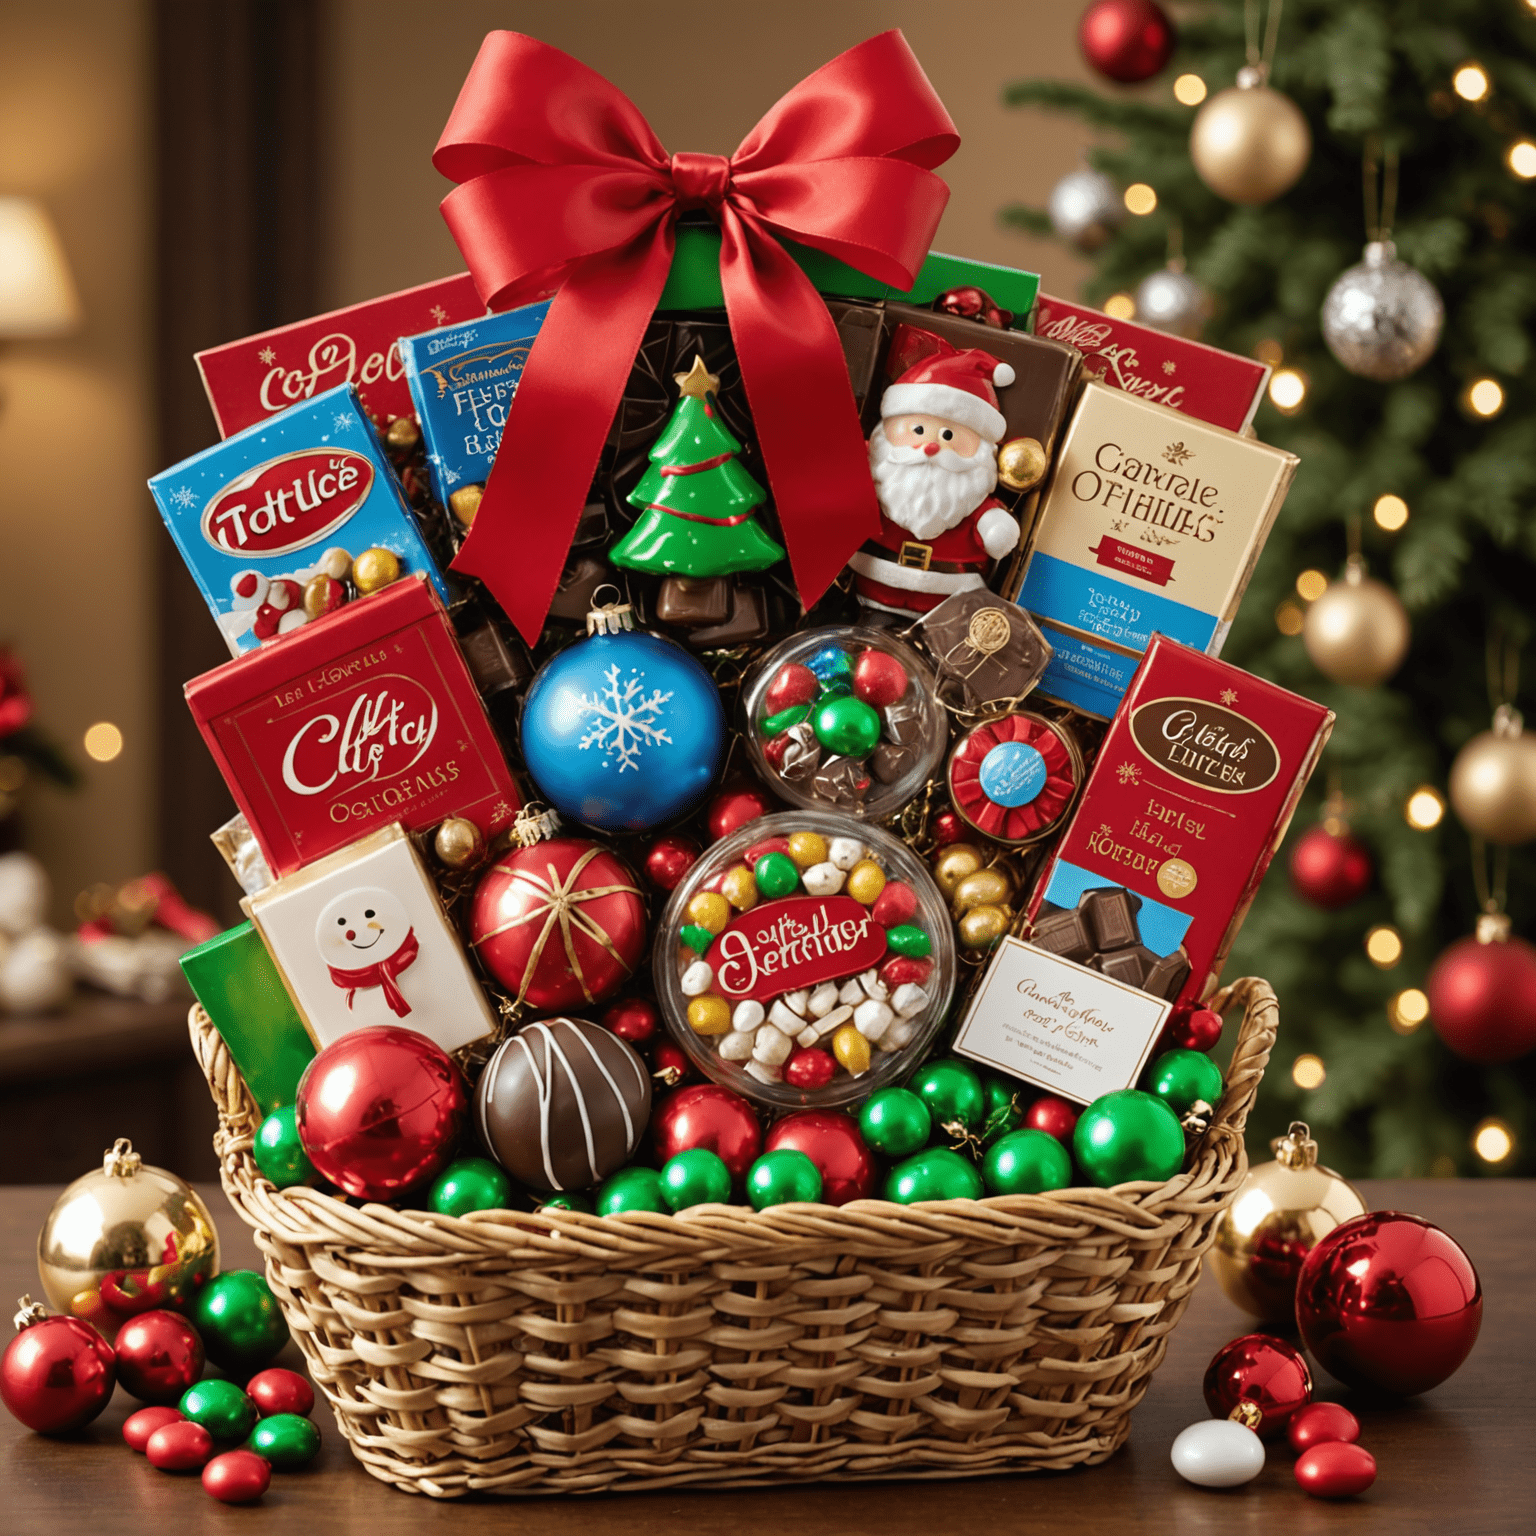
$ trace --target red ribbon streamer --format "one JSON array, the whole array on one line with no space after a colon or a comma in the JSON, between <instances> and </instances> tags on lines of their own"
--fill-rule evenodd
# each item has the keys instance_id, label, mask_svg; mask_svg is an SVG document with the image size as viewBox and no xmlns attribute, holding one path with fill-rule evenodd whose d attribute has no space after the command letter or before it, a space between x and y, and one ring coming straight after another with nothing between
<instances>
[{"instance_id":1,"label":"red ribbon streamer","mask_svg":"<svg viewBox=\"0 0 1536 1536\"><path fill-rule=\"evenodd\" d=\"M381 986L385 1000L396 1016L403 1018L410 1014L411 1008L397 984L396 978L418 958L419 943L412 928L395 952L382 960L368 966L356 968L328 967L333 984L346 990L346 1006L351 1010L356 990Z\"/></svg>"},{"instance_id":2,"label":"red ribbon streamer","mask_svg":"<svg viewBox=\"0 0 1536 1536\"><path fill-rule=\"evenodd\" d=\"M885 32L845 52L795 86L767 113L731 156L666 152L633 102L596 72L532 37L506 31L487 34L433 156L434 167L459 184L443 201L443 214L488 305L499 310L555 296L528 358L476 519L453 567L481 578L531 644L542 629L608 431L671 266L678 213L704 206L722 228L721 281L732 335L798 590L807 607L825 591L851 554L879 525L867 454L834 322L813 285L779 242L781 236L818 249L901 291L912 288L948 198L948 187L931 172L959 147L955 127L900 31Z\"/></svg>"}]
</instances>

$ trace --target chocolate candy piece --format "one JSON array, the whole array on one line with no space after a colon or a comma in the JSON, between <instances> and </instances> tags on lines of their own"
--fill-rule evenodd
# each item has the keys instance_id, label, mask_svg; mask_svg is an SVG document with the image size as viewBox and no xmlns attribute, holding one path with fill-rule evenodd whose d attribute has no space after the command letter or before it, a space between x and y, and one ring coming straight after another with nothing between
<instances>
[{"instance_id":1,"label":"chocolate candy piece","mask_svg":"<svg viewBox=\"0 0 1536 1536\"><path fill-rule=\"evenodd\" d=\"M803 722L792 726L785 733L786 742L781 761L781 773L784 778L798 782L813 778L821 765L822 749L810 724Z\"/></svg>"},{"instance_id":2,"label":"chocolate candy piece","mask_svg":"<svg viewBox=\"0 0 1536 1536\"><path fill-rule=\"evenodd\" d=\"M767 601L763 590L756 585L737 579L730 583L730 611L723 623L694 629L688 636L688 645L697 650L725 648L762 639L769 631Z\"/></svg>"},{"instance_id":3,"label":"chocolate candy piece","mask_svg":"<svg viewBox=\"0 0 1536 1536\"><path fill-rule=\"evenodd\" d=\"M691 629L722 624L730 613L731 583L728 577L716 576L698 578L671 576L664 579L657 594L656 617L660 623Z\"/></svg>"},{"instance_id":4,"label":"chocolate candy piece","mask_svg":"<svg viewBox=\"0 0 1536 1536\"><path fill-rule=\"evenodd\" d=\"M868 760L869 767L875 777L882 783L888 784L893 783L912 769L919 755L916 747L881 741Z\"/></svg>"},{"instance_id":5,"label":"chocolate candy piece","mask_svg":"<svg viewBox=\"0 0 1536 1536\"><path fill-rule=\"evenodd\" d=\"M629 1161L645 1129L650 1109L650 1080L643 1061L629 1044L596 1024L564 1017L534 1022L503 1043L484 1069L476 1094L476 1125L482 1140L500 1163L520 1182L541 1191L587 1188L601 1181Z\"/></svg>"},{"instance_id":6,"label":"chocolate candy piece","mask_svg":"<svg viewBox=\"0 0 1536 1536\"><path fill-rule=\"evenodd\" d=\"M586 616L593 606L593 595L599 586L613 582L613 572L606 562L592 555L575 555L567 562L549 609L549 617L570 622L585 622Z\"/></svg>"},{"instance_id":7,"label":"chocolate candy piece","mask_svg":"<svg viewBox=\"0 0 1536 1536\"><path fill-rule=\"evenodd\" d=\"M922 701L918 690L912 687L901 698L883 710L883 734L885 739L898 746L917 746L921 744L924 720Z\"/></svg>"},{"instance_id":8,"label":"chocolate candy piece","mask_svg":"<svg viewBox=\"0 0 1536 1536\"><path fill-rule=\"evenodd\" d=\"M1094 951L1094 945L1085 914L1079 910L1055 909L1043 910L1035 920L1029 942L1040 949L1078 963L1087 963Z\"/></svg>"},{"instance_id":9,"label":"chocolate candy piece","mask_svg":"<svg viewBox=\"0 0 1536 1536\"><path fill-rule=\"evenodd\" d=\"M508 641L492 622L487 621L459 637L459 645L481 697L489 698L508 689L522 689L532 678L533 668L526 652L520 645Z\"/></svg>"},{"instance_id":10,"label":"chocolate candy piece","mask_svg":"<svg viewBox=\"0 0 1536 1536\"><path fill-rule=\"evenodd\" d=\"M1140 943L1128 947L1097 955L1088 964L1108 977L1139 989L1143 987L1148 975L1160 958Z\"/></svg>"},{"instance_id":11,"label":"chocolate candy piece","mask_svg":"<svg viewBox=\"0 0 1536 1536\"><path fill-rule=\"evenodd\" d=\"M1140 937L1135 917L1141 905L1140 898L1122 887L1090 889L1080 900L1079 906L1086 916L1098 950L1104 952L1120 949L1137 943Z\"/></svg>"},{"instance_id":12,"label":"chocolate candy piece","mask_svg":"<svg viewBox=\"0 0 1536 1536\"><path fill-rule=\"evenodd\" d=\"M1187 955L1182 946L1168 955L1158 958L1141 984L1143 989L1156 996L1169 1000L1177 996L1188 977L1190 969Z\"/></svg>"},{"instance_id":13,"label":"chocolate candy piece","mask_svg":"<svg viewBox=\"0 0 1536 1536\"><path fill-rule=\"evenodd\" d=\"M984 590L974 589L953 595L921 619L926 640L938 663L936 682L942 696L972 707L992 701L1017 701L1032 690L1054 653L1037 624L1025 610Z\"/></svg>"},{"instance_id":14,"label":"chocolate candy piece","mask_svg":"<svg viewBox=\"0 0 1536 1536\"><path fill-rule=\"evenodd\" d=\"M860 762L852 758L835 756L826 760L812 780L812 790L818 798L840 807L856 808L861 807L872 782Z\"/></svg>"}]
</instances>

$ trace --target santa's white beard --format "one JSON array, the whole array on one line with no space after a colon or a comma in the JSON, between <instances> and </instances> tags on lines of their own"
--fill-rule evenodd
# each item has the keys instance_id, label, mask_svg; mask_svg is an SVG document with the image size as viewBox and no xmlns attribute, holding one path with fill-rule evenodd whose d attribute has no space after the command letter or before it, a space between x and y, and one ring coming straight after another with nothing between
<instances>
[{"instance_id":1,"label":"santa's white beard","mask_svg":"<svg viewBox=\"0 0 1536 1536\"><path fill-rule=\"evenodd\" d=\"M891 445L882 426L877 426L869 439L870 466L882 510L889 519L921 541L929 541L960 524L993 491L997 476L995 447L984 440L969 460L947 448L932 457L922 450Z\"/></svg>"}]
</instances>

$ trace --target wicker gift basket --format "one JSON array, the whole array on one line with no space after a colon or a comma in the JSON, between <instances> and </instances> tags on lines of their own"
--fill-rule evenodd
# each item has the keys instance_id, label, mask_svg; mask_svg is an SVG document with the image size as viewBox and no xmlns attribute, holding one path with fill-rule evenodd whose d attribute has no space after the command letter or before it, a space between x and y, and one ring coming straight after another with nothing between
<instances>
[{"instance_id":1,"label":"wicker gift basket","mask_svg":"<svg viewBox=\"0 0 1536 1536\"><path fill-rule=\"evenodd\" d=\"M1276 997L1264 981L1246 978L1220 991L1210 1006L1244 1011L1222 1099L1183 1172L1165 1182L906 1206L870 1200L844 1206L698 1207L682 1215L483 1212L460 1218L351 1202L302 1187L279 1191L259 1174L250 1152L260 1116L223 1043L200 1007L190 1014L192 1040L220 1113L216 1143L224 1190L253 1231L293 1334L356 1456L380 1480L433 1496L542 1494L1060 1470L1102 1462L1117 1448L1195 1286L1219 1216L1247 1169L1242 1133L1278 1027Z\"/></svg>"}]
</instances>

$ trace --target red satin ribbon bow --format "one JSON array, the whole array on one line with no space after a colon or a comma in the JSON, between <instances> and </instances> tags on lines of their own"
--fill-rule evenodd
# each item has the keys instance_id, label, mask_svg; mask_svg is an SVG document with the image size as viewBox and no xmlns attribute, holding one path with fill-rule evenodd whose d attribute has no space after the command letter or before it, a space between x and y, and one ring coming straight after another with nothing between
<instances>
[{"instance_id":1,"label":"red satin ribbon bow","mask_svg":"<svg viewBox=\"0 0 1536 1536\"><path fill-rule=\"evenodd\" d=\"M398 1018L410 1015L411 1007L398 986L396 978L418 958L419 944L412 927L402 943L391 955L371 965L357 968L327 967L333 984L346 990L346 1006L351 1010L356 990L382 986L385 1001Z\"/></svg>"},{"instance_id":2,"label":"red satin ribbon bow","mask_svg":"<svg viewBox=\"0 0 1536 1536\"><path fill-rule=\"evenodd\" d=\"M487 303L498 311L555 293L548 316L532 348L475 523L453 567L481 577L530 643L542 629L603 444L671 266L676 218L685 209L706 207L722 228L721 279L732 335L798 590L809 606L879 522L865 448L837 332L824 301L779 241L782 236L823 251L901 291L913 286L949 193L933 170L958 148L954 126L901 33L890 30L849 50L795 86L766 114L731 157L694 153L667 154L632 101L602 77L562 52L516 32L491 32L481 46L434 154L435 168L459 184L443 201L444 216Z\"/></svg>"}]
</instances>

